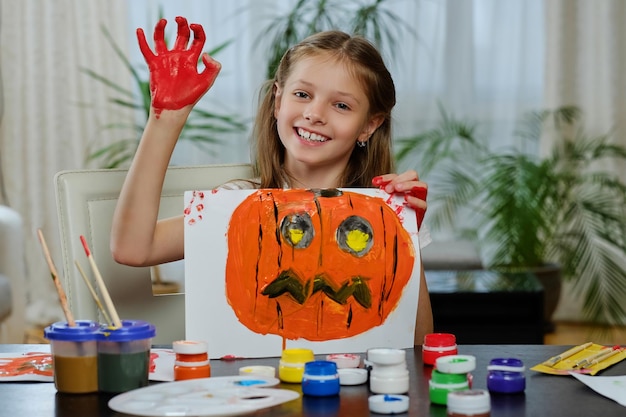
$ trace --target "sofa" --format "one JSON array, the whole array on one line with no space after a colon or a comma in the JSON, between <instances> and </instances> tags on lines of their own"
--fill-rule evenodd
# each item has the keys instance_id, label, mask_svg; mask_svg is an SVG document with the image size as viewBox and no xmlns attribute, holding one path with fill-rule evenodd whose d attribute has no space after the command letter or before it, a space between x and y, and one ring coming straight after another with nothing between
<instances>
[{"instance_id":1,"label":"sofa","mask_svg":"<svg viewBox=\"0 0 626 417\"><path fill-rule=\"evenodd\" d=\"M0 343L20 343L24 342L26 299L26 289L25 240L22 217L18 212L9 207L0 205Z\"/></svg>"}]
</instances>

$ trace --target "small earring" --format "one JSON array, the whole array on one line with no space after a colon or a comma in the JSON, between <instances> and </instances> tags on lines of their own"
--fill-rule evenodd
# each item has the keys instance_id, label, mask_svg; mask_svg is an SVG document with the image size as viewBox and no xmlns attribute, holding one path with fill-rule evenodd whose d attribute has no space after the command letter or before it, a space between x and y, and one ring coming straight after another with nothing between
<instances>
[{"instance_id":1,"label":"small earring","mask_svg":"<svg viewBox=\"0 0 626 417\"><path fill-rule=\"evenodd\" d=\"M361 148L365 148L367 144L367 141L357 141L357 146Z\"/></svg>"}]
</instances>

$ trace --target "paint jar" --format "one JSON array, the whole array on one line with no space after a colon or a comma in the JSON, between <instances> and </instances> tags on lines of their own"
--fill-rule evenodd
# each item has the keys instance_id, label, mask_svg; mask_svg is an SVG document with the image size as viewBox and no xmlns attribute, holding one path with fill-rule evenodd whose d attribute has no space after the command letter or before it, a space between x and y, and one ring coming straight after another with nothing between
<instances>
[{"instance_id":1,"label":"paint jar","mask_svg":"<svg viewBox=\"0 0 626 417\"><path fill-rule=\"evenodd\" d=\"M338 370L335 362L329 361L324 361L320 360L305 363L304 367L304 371L302 379L302 391L304 395L317 396L330 396L339 394L340 388L340 384Z\"/></svg>"},{"instance_id":2,"label":"paint jar","mask_svg":"<svg viewBox=\"0 0 626 417\"><path fill-rule=\"evenodd\" d=\"M79 394L98 392L98 367L97 346L100 324L94 321L86 320L76 320L75 326L71 326L66 322L56 322L44 329L44 337L50 341L54 374L54 381L57 391L62 393Z\"/></svg>"},{"instance_id":3,"label":"paint jar","mask_svg":"<svg viewBox=\"0 0 626 417\"><path fill-rule=\"evenodd\" d=\"M424 365L434 365L438 357L449 355L456 355L458 352L455 335L448 333L433 333L424 335L424 341L422 347L422 359Z\"/></svg>"},{"instance_id":4,"label":"paint jar","mask_svg":"<svg viewBox=\"0 0 626 417\"><path fill-rule=\"evenodd\" d=\"M409 391L409 374L406 363L406 351L401 349L385 348L376 348L367 350L367 359L371 366L369 381L370 381L370 391L377 394L403 394Z\"/></svg>"},{"instance_id":5,"label":"paint jar","mask_svg":"<svg viewBox=\"0 0 626 417\"><path fill-rule=\"evenodd\" d=\"M447 417L489 417L491 406L489 391L478 389L470 389L472 390L457 391L449 392L447 396Z\"/></svg>"},{"instance_id":6,"label":"paint jar","mask_svg":"<svg viewBox=\"0 0 626 417\"><path fill-rule=\"evenodd\" d=\"M519 393L524 391L526 383L524 374L525 368L523 363L520 359L512 358L496 358L491 360L487 368L488 372L487 379L487 387L490 392L499 393Z\"/></svg>"},{"instance_id":7,"label":"paint jar","mask_svg":"<svg viewBox=\"0 0 626 417\"><path fill-rule=\"evenodd\" d=\"M148 385L151 341L156 334L155 326L145 321L133 320L122 320L122 328L101 327L98 341L98 382L99 390L103 392L118 393L127 391Z\"/></svg>"},{"instance_id":8,"label":"paint jar","mask_svg":"<svg viewBox=\"0 0 626 417\"><path fill-rule=\"evenodd\" d=\"M179 341L174 341L172 345L174 352L176 356L174 366L174 381L202 378L207 378L211 376L211 371L210 362L208 356L208 346L206 342L200 341L190 341L183 340Z\"/></svg>"},{"instance_id":9,"label":"paint jar","mask_svg":"<svg viewBox=\"0 0 626 417\"><path fill-rule=\"evenodd\" d=\"M433 369L429 383L429 394L431 403L442 405L447 405L447 397L449 392L468 390L470 387L467 374L449 374L440 372L435 369Z\"/></svg>"},{"instance_id":10,"label":"paint jar","mask_svg":"<svg viewBox=\"0 0 626 417\"><path fill-rule=\"evenodd\" d=\"M292 348L290 349L286 349L282 351L281 358L279 362L279 379L284 382L291 383L301 383L303 378L305 363L314 361L314 355L312 350L303 348Z\"/></svg>"}]
</instances>

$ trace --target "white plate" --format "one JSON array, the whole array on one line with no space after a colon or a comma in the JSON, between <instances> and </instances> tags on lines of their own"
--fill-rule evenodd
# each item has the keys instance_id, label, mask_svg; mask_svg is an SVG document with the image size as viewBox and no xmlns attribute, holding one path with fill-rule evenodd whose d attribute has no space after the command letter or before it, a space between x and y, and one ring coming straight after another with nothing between
<instances>
[{"instance_id":1,"label":"white plate","mask_svg":"<svg viewBox=\"0 0 626 417\"><path fill-rule=\"evenodd\" d=\"M279 379L259 376L229 376L225 377L214 377L162 383L141 388L117 395L108 402L109 407L115 411L134 415L151 417L180 416L233 416L245 414L284 403L298 398L300 394L295 391L282 389L266 388L279 384Z\"/></svg>"}]
</instances>

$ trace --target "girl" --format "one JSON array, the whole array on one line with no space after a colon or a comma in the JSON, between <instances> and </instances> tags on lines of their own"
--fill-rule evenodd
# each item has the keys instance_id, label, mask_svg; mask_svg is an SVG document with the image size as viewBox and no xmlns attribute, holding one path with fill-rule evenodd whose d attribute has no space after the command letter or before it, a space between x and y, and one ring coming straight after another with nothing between
<instances>
[{"instance_id":1,"label":"girl","mask_svg":"<svg viewBox=\"0 0 626 417\"><path fill-rule=\"evenodd\" d=\"M327 31L311 36L286 52L273 78L265 86L253 133L254 163L258 177L251 180L236 180L223 185L226 189L259 188L326 188L379 186L389 193L403 193L408 205L416 210L419 226L426 210L426 184L420 181L415 170L392 175L393 163L391 148L391 111L395 103L395 88L391 77L378 51L365 39L336 31ZM177 16L178 31L175 43L171 50L166 49L164 31L167 22L163 19L156 24L154 36L155 53L148 46L142 29L137 30L139 45L150 69L151 111L138 148L124 183L114 215L111 238L111 248L114 259L119 263L136 266L149 266L182 259L184 254L183 217L157 220L161 189L170 158L179 135L193 106L211 87L221 68L221 64L202 52L206 36L200 25L187 23L185 18ZM432 331L432 313L422 266L415 343L420 345L424 335ZM422 245L429 243L429 235L422 230L420 238ZM206 69L198 74L197 63L201 55ZM191 31L194 39L188 48Z\"/></svg>"}]
</instances>

